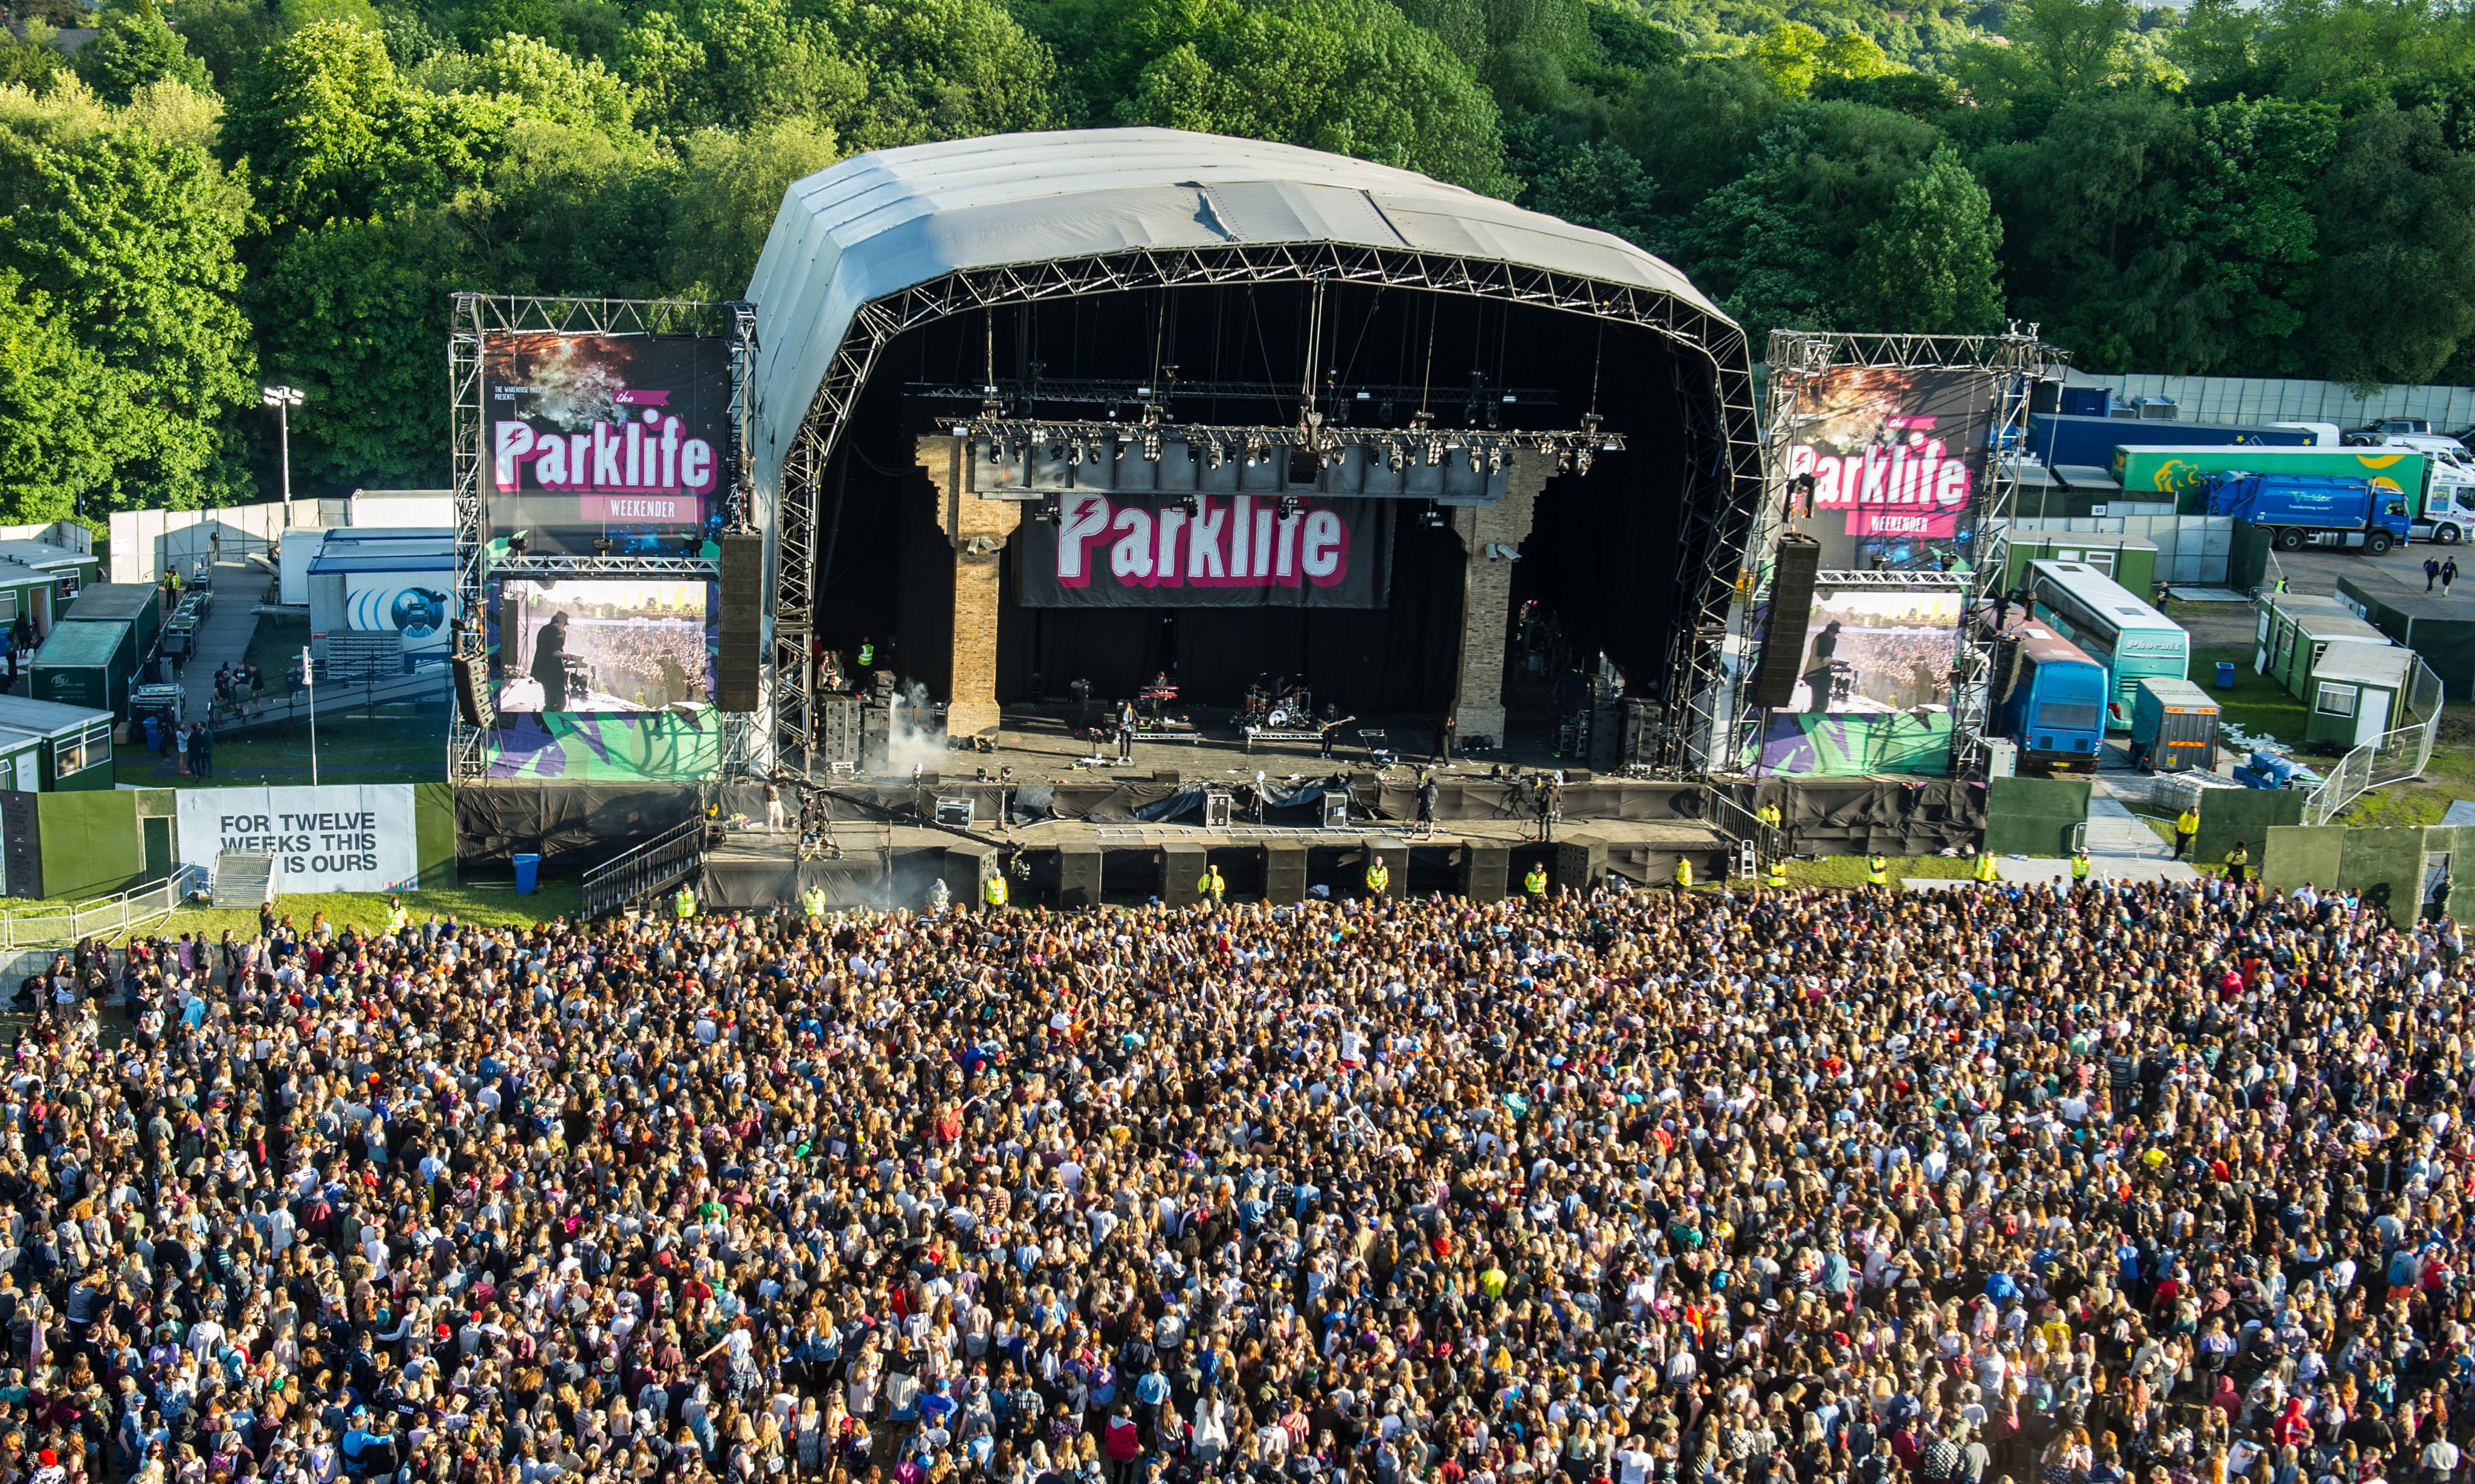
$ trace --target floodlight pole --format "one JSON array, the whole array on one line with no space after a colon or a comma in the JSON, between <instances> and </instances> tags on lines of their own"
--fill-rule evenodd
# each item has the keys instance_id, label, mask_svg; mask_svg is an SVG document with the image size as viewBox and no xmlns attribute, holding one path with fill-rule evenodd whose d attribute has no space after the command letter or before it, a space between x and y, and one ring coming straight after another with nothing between
<instances>
[{"instance_id":1,"label":"floodlight pole","mask_svg":"<svg viewBox=\"0 0 2475 1484\"><path fill-rule=\"evenodd\" d=\"M282 494L286 530L292 525L292 499L289 478L288 441L288 408L304 403L305 394L290 385L261 386L261 403L278 409L280 433Z\"/></svg>"}]
</instances>

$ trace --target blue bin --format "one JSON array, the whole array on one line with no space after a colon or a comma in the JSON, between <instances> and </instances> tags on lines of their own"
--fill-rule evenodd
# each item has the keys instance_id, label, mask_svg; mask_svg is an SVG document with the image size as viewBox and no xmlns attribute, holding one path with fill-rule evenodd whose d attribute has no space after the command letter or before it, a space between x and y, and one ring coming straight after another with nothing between
<instances>
[{"instance_id":1,"label":"blue bin","mask_svg":"<svg viewBox=\"0 0 2475 1484\"><path fill-rule=\"evenodd\" d=\"M2216 663L2217 686L2221 689L2230 688L2235 684L2236 667L2234 662L2220 661Z\"/></svg>"},{"instance_id":2,"label":"blue bin","mask_svg":"<svg viewBox=\"0 0 2475 1484\"><path fill-rule=\"evenodd\" d=\"M527 895L534 894L537 888L538 871L541 858L538 854L519 853L512 856L515 880L515 888L518 894Z\"/></svg>"}]
</instances>

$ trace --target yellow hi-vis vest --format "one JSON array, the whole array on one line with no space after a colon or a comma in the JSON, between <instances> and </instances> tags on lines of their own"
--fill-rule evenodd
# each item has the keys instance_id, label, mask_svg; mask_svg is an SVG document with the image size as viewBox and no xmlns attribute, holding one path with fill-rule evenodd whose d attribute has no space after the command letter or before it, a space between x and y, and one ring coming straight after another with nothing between
<instances>
[{"instance_id":1,"label":"yellow hi-vis vest","mask_svg":"<svg viewBox=\"0 0 2475 1484\"><path fill-rule=\"evenodd\" d=\"M1525 875L1524 886L1527 893L1533 896L1543 896L1548 885L1548 875L1543 865L1533 864Z\"/></svg>"},{"instance_id":2,"label":"yellow hi-vis vest","mask_svg":"<svg viewBox=\"0 0 2475 1484\"><path fill-rule=\"evenodd\" d=\"M1775 859L1768 864L1766 874L1767 885L1774 888L1784 888L1787 883L1784 860Z\"/></svg>"},{"instance_id":3,"label":"yellow hi-vis vest","mask_svg":"<svg viewBox=\"0 0 2475 1484\"><path fill-rule=\"evenodd\" d=\"M990 874L984 886L984 903L990 907L1004 907L1008 900L1008 888L1002 871Z\"/></svg>"},{"instance_id":4,"label":"yellow hi-vis vest","mask_svg":"<svg viewBox=\"0 0 2475 1484\"><path fill-rule=\"evenodd\" d=\"M1889 881L1887 859L1875 854L1869 859L1868 875L1868 884L1879 886L1886 886Z\"/></svg>"},{"instance_id":5,"label":"yellow hi-vis vest","mask_svg":"<svg viewBox=\"0 0 2475 1484\"><path fill-rule=\"evenodd\" d=\"M1679 857L1674 875L1674 883L1680 888L1689 888L1693 881L1693 872L1689 858Z\"/></svg>"},{"instance_id":6,"label":"yellow hi-vis vest","mask_svg":"<svg viewBox=\"0 0 2475 1484\"><path fill-rule=\"evenodd\" d=\"M826 903L825 894L821 887L812 887L803 890L801 894L801 903L805 914L813 917L823 915Z\"/></svg>"},{"instance_id":7,"label":"yellow hi-vis vest","mask_svg":"<svg viewBox=\"0 0 2475 1484\"><path fill-rule=\"evenodd\" d=\"M691 918L696 914L697 903L695 893L691 888L684 886L678 889L674 899L674 912L677 918L684 920Z\"/></svg>"},{"instance_id":8,"label":"yellow hi-vis vest","mask_svg":"<svg viewBox=\"0 0 2475 1484\"><path fill-rule=\"evenodd\" d=\"M2077 853L2072 858L2071 864L2071 880L2075 883L2086 882L2093 864L2086 853Z\"/></svg>"},{"instance_id":9,"label":"yellow hi-vis vest","mask_svg":"<svg viewBox=\"0 0 2475 1484\"><path fill-rule=\"evenodd\" d=\"M1974 880L1980 883L1993 883L1998 880L1996 861L1990 851L1981 851L1976 861L1974 868Z\"/></svg>"},{"instance_id":10,"label":"yellow hi-vis vest","mask_svg":"<svg viewBox=\"0 0 2475 1484\"><path fill-rule=\"evenodd\" d=\"M1388 894L1389 870L1381 858L1370 861L1365 872L1365 884L1369 892L1379 895Z\"/></svg>"}]
</instances>

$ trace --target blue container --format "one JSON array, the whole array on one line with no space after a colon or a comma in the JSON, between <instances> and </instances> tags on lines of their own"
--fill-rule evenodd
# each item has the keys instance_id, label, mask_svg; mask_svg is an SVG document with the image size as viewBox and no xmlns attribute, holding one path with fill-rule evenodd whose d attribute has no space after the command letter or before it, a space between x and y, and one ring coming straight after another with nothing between
<instances>
[{"instance_id":1,"label":"blue container","mask_svg":"<svg viewBox=\"0 0 2475 1484\"><path fill-rule=\"evenodd\" d=\"M2216 683L2218 688L2230 688L2235 684L2236 667L2234 662L2220 661L2216 664L2217 678Z\"/></svg>"},{"instance_id":2,"label":"blue container","mask_svg":"<svg viewBox=\"0 0 2475 1484\"><path fill-rule=\"evenodd\" d=\"M537 888L538 873L541 857L537 854L520 853L512 856L516 892L523 895L534 894Z\"/></svg>"}]
</instances>

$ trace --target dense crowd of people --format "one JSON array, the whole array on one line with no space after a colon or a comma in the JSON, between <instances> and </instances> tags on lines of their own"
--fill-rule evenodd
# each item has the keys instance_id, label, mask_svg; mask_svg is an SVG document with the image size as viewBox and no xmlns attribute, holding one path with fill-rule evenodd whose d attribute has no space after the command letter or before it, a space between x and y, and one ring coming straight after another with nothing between
<instances>
[{"instance_id":1,"label":"dense crowd of people","mask_svg":"<svg viewBox=\"0 0 2475 1484\"><path fill-rule=\"evenodd\" d=\"M262 933L86 950L25 985L36 1010L9 1058L0 1233L0 1484L830 1479L836 1484L1130 1484L1209 1478L1341 1484L2451 1484L2473 1401L2475 1297L2458 1272L2475 1170L2461 1111L2470 1045L2462 935L2449 921L2393 924L2355 896L2201 883L1894 891L1570 892L1488 906L1449 899L1108 911L716 916L493 930L434 919L376 935L268 920Z\"/></svg>"}]
</instances>

